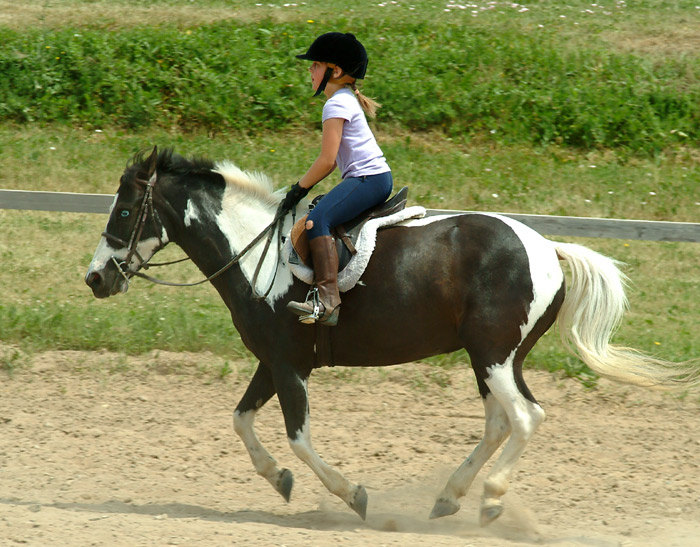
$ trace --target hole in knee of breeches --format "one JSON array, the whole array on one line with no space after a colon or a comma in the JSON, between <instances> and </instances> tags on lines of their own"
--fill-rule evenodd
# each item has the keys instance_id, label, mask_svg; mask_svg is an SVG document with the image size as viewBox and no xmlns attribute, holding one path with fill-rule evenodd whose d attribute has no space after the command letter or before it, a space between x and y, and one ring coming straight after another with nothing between
<instances>
[{"instance_id":1,"label":"hole in knee of breeches","mask_svg":"<svg viewBox=\"0 0 700 547\"><path fill-rule=\"evenodd\" d=\"M307 220L305 226L306 230L310 230L313 228L314 224L315 223L311 220Z\"/></svg>"}]
</instances>

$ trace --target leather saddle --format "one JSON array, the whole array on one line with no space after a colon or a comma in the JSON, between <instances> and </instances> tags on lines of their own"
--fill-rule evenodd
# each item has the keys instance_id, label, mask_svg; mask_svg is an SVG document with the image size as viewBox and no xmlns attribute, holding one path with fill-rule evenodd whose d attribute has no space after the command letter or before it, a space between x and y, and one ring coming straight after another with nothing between
<instances>
[{"instance_id":1,"label":"leather saddle","mask_svg":"<svg viewBox=\"0 0 700 547\"><path fill-rule=\"evenodd\" d=\"M349 221L335 227L330 233L335 239L339 260L339 271L342 271L357 251L355 246L359 233L366 222L373 219L392 215L404 209L407 203L408 187L403 187L385 202L365 211ZM288 260L294 264L303 263L312 268L308 239L305 225L308 214L295 223L291 231L290 236L293 251ZM324 195L315 198L308 208L313 208Z\"/></svg>"}]
</instances>

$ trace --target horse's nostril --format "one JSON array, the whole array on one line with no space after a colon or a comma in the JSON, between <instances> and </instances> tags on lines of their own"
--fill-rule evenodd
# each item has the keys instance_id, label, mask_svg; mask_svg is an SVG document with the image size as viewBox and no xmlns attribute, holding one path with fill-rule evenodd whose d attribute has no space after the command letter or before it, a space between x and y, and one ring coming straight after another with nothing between
<instances>
[{"instance_id":1,"label":"horse's nostril","mask_svg":"<svg viewBox=\"0 0 700 547\"><path fill-rule=\"evenodd\" d=\"M86 284L92 288L94 288L100 285L102 280L101 275L97 272L91 272L86 276L85 280Z\"/></svg>"}]
</instances>

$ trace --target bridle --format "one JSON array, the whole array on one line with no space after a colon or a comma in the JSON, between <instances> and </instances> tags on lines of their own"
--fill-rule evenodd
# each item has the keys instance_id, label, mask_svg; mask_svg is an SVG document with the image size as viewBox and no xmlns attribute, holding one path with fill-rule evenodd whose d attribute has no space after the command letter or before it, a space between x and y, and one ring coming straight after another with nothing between
<instances>
[{"instance_id":1,"label":"bridle","mask_svg":"<svg viewBox=\"0 0 700 547\"><path fill-rule=\"evenodd\" d=\"M107 240L118 244L127 249L127 254L124 260L119 261L116 257L112 257L112 261L128 285L131 277L136 276L157 284L180 287L191 287L206 283L218 277L237 263L267 234L268 238L258 263L251 283L254 296L258 299L265 299L269 294L274 284L276 275L279 265L278 259L272 279L268 288L263 294L256 289L257 279L270 246L275 231L277 231L277 248L279 257L282 245L282 224L287 213L278 209L272 222L261 232L240 252L233 257L227 264L211 275L197 282L181 283L166 281L150 276L139 270L151 267L164 266L189 260L188 257L170 262L149 264L140 254L137 249L139 243L141 239L146 222L150 218L158 238L160 250L165 245L160 235L162 228L162 223L153 204L153 191L158 176L155 170L147 182L136 177L135 181L145 186L144 195L137 215L137 219L128 242L109 233L105 230L102 234ZM130 270L129 265L134 256L140 261L136 270Z\"/></svg>"},{"instance_id":2,"label":"bridle","mask_svg":"<svg viewBox=\"0 0 700 547\"><path fill-rule=\"evenodd\" d=\"M147 182L138 178L134 179L139 183L145 185L145 192L137 215L137 219L128 242L109 233L105 230L102 234L107 240L118 244L127 249L127 254L124 260L120 262L114 256L111 261L116 265L118 270L128 283L130 277L137 274L129 269L129 265L134 256L139 260L139 269L146 266L146 262L140 254L137 248L142 236L143 230L150 213L150 217L155 229L154 231L158 234L159 248L164 246L162 239L158 231L158 223L160 220L156 211L153 206L153 189L158 176L155 171Z\"/></svg>"}]
</instances>

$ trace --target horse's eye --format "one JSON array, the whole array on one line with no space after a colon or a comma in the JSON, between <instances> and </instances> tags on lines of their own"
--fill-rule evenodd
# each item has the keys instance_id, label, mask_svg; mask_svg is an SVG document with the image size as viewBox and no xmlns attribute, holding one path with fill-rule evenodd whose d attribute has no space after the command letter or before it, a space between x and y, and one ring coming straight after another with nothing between
<instances>
[{"instance_id":1,"label":"horse's eye","mask_svg":"<svg viewBox=\"0 0 700 547\"><path fill-rule=\"evenodd\" d=\"M130 214L129 210L123 209L120 214L122 218L125 218L129 216Z\"/></svg>"}]
</instances>

